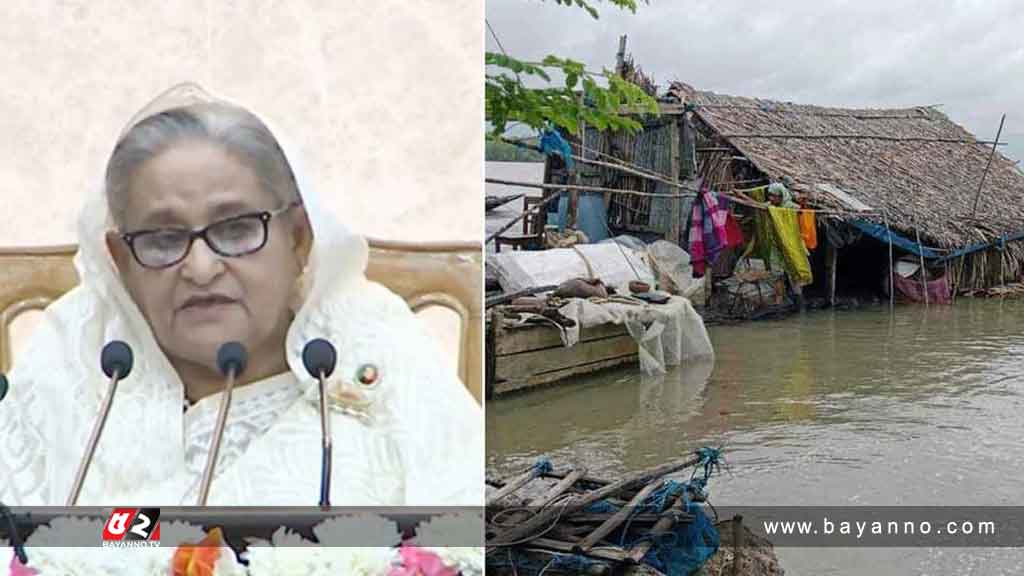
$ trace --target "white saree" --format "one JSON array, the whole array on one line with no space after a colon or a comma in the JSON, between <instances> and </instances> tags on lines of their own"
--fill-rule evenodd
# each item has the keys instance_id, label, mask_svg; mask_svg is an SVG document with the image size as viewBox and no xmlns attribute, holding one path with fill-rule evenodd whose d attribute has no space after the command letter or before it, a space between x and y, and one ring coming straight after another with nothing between
<instances>
[{"instance_id":1,"label":"white saree","mask_svg":"<svg viewBox=\"0 0 1024 576\"><path fill-rule=\"evenodd\" d=\"M364 276L368 250L365 241L338 224L304 180L290 148L280 141L295 173L315 238L285 345L290 371L235 390L209 500L210 505L316 505L319 494L321 451L317 387L302 365L301 350L310 339L323 336L336 346L339 359L332 379L331 426L333 438L332 505L483 505L483 412L453 371L439 360L439 351L402 299ZM82 284L51 305L10 373L10 394L0 405L0 499L6 505L63 505L108 384L99 367L100 349L115 338L129 342L135 353L134 370L118 387L113 407L79 500L79 505L167 506L195 504L221 395L211 396L184 410L184 386L156 342L150 328L124 288L105 245L104 232L113 225L101 190L90 198L79 220L79 250L75 261ZM376 367L380 376L371 387L360 384L355 374L364 364Z\"/></svg>"}]
</instances>

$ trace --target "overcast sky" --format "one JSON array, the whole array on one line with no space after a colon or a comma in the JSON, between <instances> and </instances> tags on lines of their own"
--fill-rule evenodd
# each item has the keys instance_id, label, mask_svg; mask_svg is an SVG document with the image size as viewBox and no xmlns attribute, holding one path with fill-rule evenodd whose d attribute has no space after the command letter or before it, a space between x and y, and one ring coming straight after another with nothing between
<instances>
[{"instance_id":1,"label":"overcast sky","mask_svg":"<svg viewBox=\"0 0 1024 576\"><path fill-rule=\"evenodd\" d=\"M582 10L558 5L552 0L487 0L486 18L511 56L536 60L550 53L583 61L591 68L613 67L619 34L628 34L627 50L661 88L676 79L702 90L810 104L857 107L893 107L942 104L941 110L981 139L994 138L1002 112L1008 114L1003 134L1009 136L1013 159L1024 157L1024 4L1009 0L961 1L909 1L895 0L742 2L725 0L652 0L632 14L600 0L591 2L600 10L600 20L594 20ZM485 41L488 51L499 51L489 32Z\"/></svg>"}]
</instances>

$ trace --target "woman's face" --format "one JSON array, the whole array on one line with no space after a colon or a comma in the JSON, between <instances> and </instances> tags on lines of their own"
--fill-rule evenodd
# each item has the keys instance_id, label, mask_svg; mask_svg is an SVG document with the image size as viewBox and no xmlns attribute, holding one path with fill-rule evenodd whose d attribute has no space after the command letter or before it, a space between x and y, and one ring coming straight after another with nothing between
<instances>
[{"instance_id":1,"label":"woman's face","mask_svg":"<svg viewBox=\"0 0 1024 576\"><path fill-rule=\"evenodd\" d=\"M289 305L292 291L308 253L310 233L302 207L296 207L269 220L267 242L259 251L239 257L224 257L213 251L202 238L196 238L184 260L162 269L145 268L135 260L126 244L116 235L108 236L108 243L126 287L147 320L157 340L170 359L215 368L217 347L230 340L243 343L252 357L258 354L281 355L290 318ZM200 229L220 220L249 213L278 210L284 203L262 186L253 170L218 144L199 141L187 141L175 145L143 163L130 178L122 232L167 228Z\"/></svg>"}]
</instances>

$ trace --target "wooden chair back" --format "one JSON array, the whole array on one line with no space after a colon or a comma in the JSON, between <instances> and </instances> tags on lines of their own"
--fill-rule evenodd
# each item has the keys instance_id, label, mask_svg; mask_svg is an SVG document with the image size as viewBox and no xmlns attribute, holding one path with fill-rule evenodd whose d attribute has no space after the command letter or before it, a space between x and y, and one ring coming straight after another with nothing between
<instances>
[{"instance_id":1,"label":"wooden chair back","mask_svg":"<svg viewBox=\"0 0 1024 576\"><path fill-rule=\"evenodd\" d=\"M460 343L457 364L460 378L479 402L482 396L482 252L479 243L426 243L420 244L369 239L370 253L367 277L384 285L405 299L414 312L433 306L439 306L457 313L460 323ZM14 319L24 312L43 309L79 283L73 263L76 245L63 246L0 249L0 372L9 371L13 362L11 329Z\"/></svg>"}]
</instances>

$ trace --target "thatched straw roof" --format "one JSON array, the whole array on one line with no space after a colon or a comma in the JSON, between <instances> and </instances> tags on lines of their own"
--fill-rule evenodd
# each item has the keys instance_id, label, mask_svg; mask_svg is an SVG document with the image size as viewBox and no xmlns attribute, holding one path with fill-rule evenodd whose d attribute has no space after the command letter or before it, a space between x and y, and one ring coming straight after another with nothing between
<instances>
[{"instance_id":1,"label":"thatched straw roof","mask_svg":"<svg viewBox=\"0 0 1024 576\"><path fill-rule=\"evenodd\" d=\"M696 105L695 114L722 140L732 145L769 178L792 177L798 190L808 193L814 205L845 210L861 203L886 214L892 227L913 236L916 227L926 243L950 248L1024 231L1024 175L1007 159L997 152L986 177L974 221L970 217L978 186L990 154L992 144L978 143L974 136L932 107L897 109L847 109L802 105L697 91L677 82L668 91L686 103ZM819 189L821 183L841 190L837 195ZM843 191L856 201L843 200Z\"/></svg>"}]
</instances>

